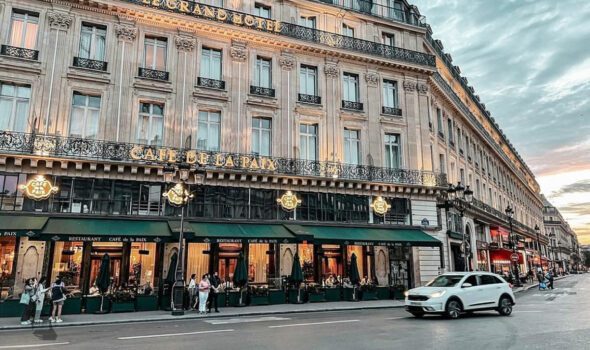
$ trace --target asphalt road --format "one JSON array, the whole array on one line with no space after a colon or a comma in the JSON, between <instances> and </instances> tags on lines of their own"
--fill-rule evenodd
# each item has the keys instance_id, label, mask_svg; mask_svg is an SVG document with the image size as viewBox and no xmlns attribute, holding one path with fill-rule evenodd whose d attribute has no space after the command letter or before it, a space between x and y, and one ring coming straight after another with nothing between
<instances>
[{"instance_id":1,"label":"asphalt road","mask_svg":"<svg viewBox=\"0 0 590 350\"><path fill-rule=\"evenodd\" d=\"M493 312L479 313L456 320L449 320L434 316L421 319L414 319L402 309L370 310L230 318L211 318L195 320L73 327L49 329L8 331L0 331L0 349L175 349L327 349L502 349L590 349L590 274L572 276L556 282L556 289L552 291L539 291L535 289L519 294L513 315L509 317L502 317Z\"/></svg>"}]
</instances>

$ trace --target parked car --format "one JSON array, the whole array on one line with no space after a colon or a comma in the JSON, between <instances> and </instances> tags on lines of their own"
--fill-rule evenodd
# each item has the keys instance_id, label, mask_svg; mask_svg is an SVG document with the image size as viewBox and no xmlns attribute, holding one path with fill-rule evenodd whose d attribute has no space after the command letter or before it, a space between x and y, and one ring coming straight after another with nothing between
<instances>
[{"instance_id":1,"label":"parked car","mask_svg":"<svg viewBox=\"0 0 590 350\"><path fill-rule=\"evenodd\" d=\"M406 292L405 305L406 310L419 319L426 314L442 314L452 319L458 318L462 313L487 310L495 310L504 316L509 316L512 312L515 299L511 285L498 275L484 272L450 272L438 276L430 282L426 286L412 289Z\"/></svg>"}]
</instances>

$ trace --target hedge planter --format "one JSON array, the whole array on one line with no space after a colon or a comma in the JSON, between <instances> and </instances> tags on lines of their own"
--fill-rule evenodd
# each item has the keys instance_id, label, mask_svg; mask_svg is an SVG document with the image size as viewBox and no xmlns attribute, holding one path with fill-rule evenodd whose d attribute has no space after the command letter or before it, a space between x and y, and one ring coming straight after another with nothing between
<instances>
[{"instance_id":1,"label":"hedge planter","mask_svg":"<svg viewBox=\"0 0 590 350\"><path fill-rule=\"evenodd\" d=\"M371 291L362 291L362 301L365 301L378 300L377 293L376 289Z\"/></svg>"},{"instance_id":2,"label":"hedge planter","mask_svg":"<svg viewBox=\"0 0 590 350\"><path fill-rule=\"evenodd\" d=\"M355 300L354 293L354 288L343 288L343 300L348 301L359 301L359 289L356 290L356 298Z\"/></svg>"},{"instance_id":3,"label":"hedge planter","mask_svg":"<svg viewBox=\"0 0 590 350\"><path fill-rule=\"evenodd\" d=\"M296 289L289 289L288 293L289 303L294 304L300 304L305 302L306 298L306 292L302 289L301 288L299 296L300 294L299 302L297 297L298 295L298 290Z\"/></svg>"},{"instance_id":4,"label":"hedge planter","mask_svg":"<svg viewBox=\"0 0 590 350\"><path fill-rule=\"evenodd\" d=\"M135 301L116 302L116 301L112 303L111 312L115 313L122 312L134 312L135 310Z\"/></svg>"},{"instance_id":5,"label":"hedge planter","mask_svg":"<svg viewBox=\"0 0 590 350\"><path fill-rule=\"evenodd\" d=\"M236 291L232 291L228 293L229 302L229 306L240 306L240 302L239 304L240 298L240 292ZM245 291L243 294L242 302L245 303L245 301L247 293Z\"/></svg>"},{"instance_id":6,"label":"hedge planter","mask_svg":"<svg viewBox=\"0 0 590 350\"><path fill-rule=\"evenodd\" d=\"M269 290L269 304L273 305L278 304L285 304L286 302L286 295L284 291L282 290Z\"/></svg>"},{"instance_id":7,"label":"hedge planter","mask_svg":"<svg viewBox=\"0 0 590 350\"><path fill-rule=\"evenodd\" d=\"M100 312L101 298L100 296L94 297L86 297L85 300L85 312L86 314L90 314ZM110 310L111 300L107 297L105 297L103 303L103 311L107 312Z\"/></svg>"},{"instance_id":8,"label":"hedge planter","mask_svg":"<svg viewBox=\"0 0 590 350\"><path fill-rule=\"evenodd\" d=\"M404 296L405 289L398 288L394 288L393 291L393 299L397 300L401 300L405 299L405 294Z\"/></svg>"},{"instance_id":9,"label":"hedge planter","mask_svg":"<svg viewBox=\"0 0 590 350\"><path fill-rule=\"evenodd\" d=\"M326 299L325 292L312 292L308 293L308 301L311 303L322 302L326 302Z\"/></svg>"},{"instance_id":10,"label":"hedge planter","mask_svg":"<svg viewBox=\"0 0 590 350\"><path fill-rule=\"evenodd\" d=\"M138 311L154 311L158 309L158 300L157 295L138 295L136 296L135 305L135 310Z\"/></svg>"},{"instance_id":11,"label":"hedge planter","mask_svg":"<svg viewBox=\"0 0 590 350\"><path fill-rule=\"evenodd\" d=\"M24 309L24 305L21 305L19 299L8 299L1 302L0 303L0 317L20 317Z\"/></svg>"},{"instance_id":12,"label":"hedge planter","mask_svg":"<svg viewBox=\"0 0 590 350\"><path fill-rule=\"evenodd\" d=\"M378 299L383 300L390 299L390 291L389 287L377 287L376 290L376 294Z\"/></svg>"},{"instance_id":13,"label":"hedge planter","mask_svg":"<svg viewBox=\"0 0 590 350\"><path fill-rule=\"evenodd\" d=\"M66 299L62 310L62 314L66 315L69 314L79 314L81 313L82 303L82 298L80 297L72 297Z\"/></svg>"},{"instance_id":14,"label":"hedge planter","mask_svg":"<svg viewBox=\"0 0 590 350\"><path fill-rule=\"evenodd\" d=\"M331 302L340 301L342 300L341 293L341 288L326 288L325 291L325 295L326 301Z\"/></svg>"},{"instance_id":15,"label":"hedge planter","mask_svg":"<svg viewBox=\"0 0 590 350\"><path fill-rule=\"evenodd\" d=\"M267 295L250 295L250 305L254 306L261 305L269 305L269 296Z\"/></svg>"}]
</instances>

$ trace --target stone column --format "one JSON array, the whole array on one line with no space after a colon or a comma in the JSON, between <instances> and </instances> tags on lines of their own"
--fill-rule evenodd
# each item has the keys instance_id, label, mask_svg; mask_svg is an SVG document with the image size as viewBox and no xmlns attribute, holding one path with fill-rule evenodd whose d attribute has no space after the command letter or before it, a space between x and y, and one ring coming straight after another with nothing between
<instances>
[{"instance_id":1,"label":"stone column","mask_svg":"<svg viewBox=\"0 0 590 350\"><path fill-rule=\"evenodd\" d=\"M235 136L223 141L228 152L242 152L248 148L244 143L247 138L247 132L242 131L248 129L244 119L246 112L244 106L244 102L248 95L250 79L248 77L248 67L247 63L248 52L246 46L246 42L242 41L233 40L230 50L230 55L232 59L230 76L231 81L230 85L233 91L237 91L233 95L236 100L232 99L229 111L229 116L235 116L235 119L228 123L228 126L223 128L229 130L236 130Z\"/></svg>"},{"instance_id":2,"label":"stone column","mask_svg":"<svg viewBox=\"0 0 590 350\"><path fill-rule=\"evenodd\" d=\"M286 139L282 139L280 144L281 148L278 154L273 154L276 156L284 156L288 158L295 158L298 156L294 154L294 135L297 135L294 131L296 124L294 118L292 105L294 104L293 98L296 87L296 77L292 77L292 72L296 65L296 59L288 52L282 52L279 58L279 64L281 68L281 81L280 90L281 88L280 111L279 118L281 127L276 129L285 131L287 135Z\"/></svg>"},{"instance_id":3,"label":"stone column","mask_svg":"<svg viewBox=\"0 0 590 350\"><path fill-rule=\"evenodd\" d=\"M186 35L179 35L175 37L175 44L179 52L177 63L177 71L179 75L175 81L177 86L175 90L179 92L176 95L177 100L175 105L179 106L175 111L173 129L169 139L177 141L169 146L183 148L191 148L191 144L186 144L187 137L192 134L192 115L190 106L192 86L196 79L195 64L190 64L195 62L193 54L196 43L195 39Z\"/></svg>"},{"instance_id":4,"label":"stone column","mask_svg":"<svg viewBox=\"0 0 590 350\"><path fill-rule=\"evenodd\" d=\"M403 99L405 106L404 106L408 132L406 136L405 148L404 152L406 161L405 166L410 169L421 169L421 159L420 157L421 151L418 147L419 143L419 134L420 130L418 100L416 94L416 81L410 80L406 77L403 83L404 92Z\"/></svg>"},{"instance_id":5,"label":"stone column","mask_svg":"<svg viewBox=\"0 0 590 350\"><path fill-rule=\"evenodd\" d=\"M326 76L326 91L325 96L327 116L325 135L327 142L327 152L325 153L328 157L327 161L336 161L340 158L338 152L338 139L340 124L338 121L340 103L339 98L340 94L337 94L339 81L339 68L335 62L327 62L323 69Z\"/></svg>"},{"instance_id":6,"label":"stone column","mask_svg":"<svg viewBox=\"0 0 590 350\"><path fill-rule=\"evenodd\" d=\"M417 148L419 152L418 157L418 170L433 170L433 164L431 164L430 147L430 134L429 121L428 117L430 108L428 95L429 87L425 81L419 81L416 86L418 93L418 118L416 126L417 142Z\"/></svg>"},{"instance_id":7,"label":"stone column","mask_svg":"<svg viewBox=\"0 0 590 350\"><path fill-rule=\"evenodd\" d=\"M132 71L134 52L135 51L133 46L138 32L137 28L129 25L116 24L115 27L115 33L118 40L117 55L117 59L113 67L114 85L115 97L112 101L117 101L114 110L112 123L114 127L109 128L116 135L115 140L118 141L130 142L135 140L131 126L131 121L128 116L132 115L132 107L133 103L131 97L132 89L129 89L136 73Z\"/></svg>"},{"instance_id":8,"label":"stone column","mask_svg":"<svg viewBox=\"0 0 590 350\"><path fill-rule=\"evenodd\" d=\"M367 164L375 166L384 166L382 151L383 152L382 142L380 121L381 107L381 101L379 87L380 77L378 73L374 71L368 71L364 76L367 86L366 108L368 117L367 130L367 134L363 136L367 140L362 142L365 146L364 151L367 155L368 160ZM364 159L362 163L366 163Z\"/></svg>"}]
</instances>

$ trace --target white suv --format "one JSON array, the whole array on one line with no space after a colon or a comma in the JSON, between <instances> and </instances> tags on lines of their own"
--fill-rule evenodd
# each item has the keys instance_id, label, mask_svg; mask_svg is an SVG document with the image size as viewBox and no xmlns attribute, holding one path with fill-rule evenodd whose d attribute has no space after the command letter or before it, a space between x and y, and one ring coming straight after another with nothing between
<instances>
[{"instance_id":1,"label":"white suv","mask_svg":"<svg viewBox=\"0 0 590 350\"><path fill-rule=\"evenodd\" d=\"M512 308L515 303L515 298L510 284L498 275L484 272L451 272L440 275L423 287L415 288L406 292L405 304L406 310L416 317L421 318L425 313L443 314L450 318L455 319L465 312L488 310L495 310L505 317L512 313Z\"/></svg>"}]
</instances>

